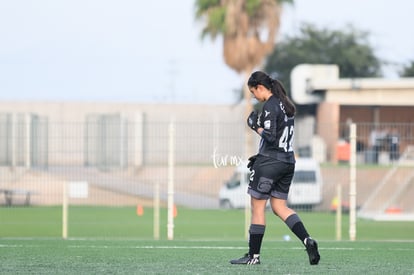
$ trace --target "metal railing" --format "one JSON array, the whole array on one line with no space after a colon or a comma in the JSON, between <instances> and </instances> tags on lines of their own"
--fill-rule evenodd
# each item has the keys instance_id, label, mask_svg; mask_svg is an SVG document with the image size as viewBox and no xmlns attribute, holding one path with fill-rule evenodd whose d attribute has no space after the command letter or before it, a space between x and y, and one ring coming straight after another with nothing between
<instances>
[{"instance_id":1,"label":"metal railing","mask_svg":"<svg viewBox=\"0 0 414 275\"><path fill-rule=\"evenodd\" d=\"M145 121L139 122L129 120L118 114L88 116L83 123L53 123L45 118L33 116L12 117L5 115L0 115L0 189L32 191L30 199L30 205L59 205L62 200L62 184L66 182L87 182L89 187L88 199L74 199L72 203L99 205L137 204L137 200L150 205L155 184L159 184L161 189L161 201L166 200L166 186L168 178L168 122ZM176 200L177 204L198 208L219 208L218 192L225 182L230 179L237 165L244 159L244 122L187 122L175 121L174 125L175 129L175 150L174 155ZM375 125L362 123L357 125L357 157L358 171L365 173L363 169L372 169L372 175L363 179L357 178L361 191L357 202L360 206L368 196L368 189L379 183L379 179L399 163L406 150L413 144L414 124L399 123ZM316 159L323 159L322 172L324 179L324 201L317 210L330 210L331 204L338 182L348 189L346 166L336 165L349 162L349 125L341 123L335 146L326 146L325 141L317 135L295 138L302 147L297 152L298 157L310 156ZM0 193L0 205L23 204L28 201L16 191L16 196L6 199ZM338 173L343 173L345 177L338 179ZM334 161L326 156L336 155ZM411 156L406 154L404 159L408 161ZM326 149L317 149L318 146Z\"/></svg>"}]
</instances>

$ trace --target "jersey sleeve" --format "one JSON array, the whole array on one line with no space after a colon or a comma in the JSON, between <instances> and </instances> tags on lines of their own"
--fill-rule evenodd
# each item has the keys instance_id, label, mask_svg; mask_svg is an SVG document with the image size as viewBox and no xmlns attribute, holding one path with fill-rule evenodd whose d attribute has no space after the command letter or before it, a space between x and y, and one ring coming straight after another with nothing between
<instances>
[{"instance_id":1,"label":"jersey sleeve","mask_svg":"<svg viewBox=\"0 0 414 275\"><path fill-rule=\"evenodd\" d=\"M273 106L265 104L261 115L261 127L264 129L260 136L267 142L271 144L274 144L277 140L277 125L278 109Z\"/></svg>"}]
</instances>

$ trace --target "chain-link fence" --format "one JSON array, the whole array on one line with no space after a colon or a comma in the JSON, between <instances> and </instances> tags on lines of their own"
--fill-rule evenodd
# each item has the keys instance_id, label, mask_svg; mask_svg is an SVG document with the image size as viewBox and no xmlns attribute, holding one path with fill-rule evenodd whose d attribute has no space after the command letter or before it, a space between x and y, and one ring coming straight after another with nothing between
<instances>
[{"instance_id":1,"label":"chain-link fence","mask_svg":"<svg viewBox=\"0 0 414 275\"><path fill-rule=\"evenodd\" d=\"M189 121L173 120L169 122L139 119L133 120L120 114L87 115L83 122L52 122L45 117L33 115L19 115L1 114L0 120L0 206L29 205L61 205L64 184L70 182L83 182L87 184L87 195L82 198L72 197L70 203L84 205L152 205L154 196L154 186L159 184L161 202L166 203L167 196L169 141L173 137L174 145L174 198L177 205L195 208L219 208L219 193L224 184L231 179L237 167L246 157L244 153L244 140L245 126L243 121ZM414 158L413 124L357 124L357 180L358 186L357 205L368 212L377 211L385 212L389 208L395 207L410 213L414 212L414 205L410 199L414 194L413 174L407 165L411 165ZM338 185L343 187L343 195L347 194L349 186L349 169L347 165L350 157L349 125L343 124L336 126L338 138L334 146L328 146L323 137L318 135L316 127L306 128L299 122L297 126L296 144L298 157L310 157L320 162L322 178L322 202L312 208L330 212ZM169 134L168 128L171 122L175 128L174 135ZM346 209L346 195L343 202ZM325 125L318 125L318 130ZM258 136L254 142L258 144Z\"/></svg>"}]
</instances>

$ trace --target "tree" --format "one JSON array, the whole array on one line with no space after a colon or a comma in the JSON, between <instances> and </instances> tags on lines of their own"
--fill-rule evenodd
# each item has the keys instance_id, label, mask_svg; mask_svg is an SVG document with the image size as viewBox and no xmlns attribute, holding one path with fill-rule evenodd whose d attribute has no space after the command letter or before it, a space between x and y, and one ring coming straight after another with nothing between
<instances>
[{"instance_id":1,"label":"tree","mask_svg":"<svg viewBox=\"0 0 414 275\"><path fill-rule=\"evenodd\" d=\"M369 44L368 40L369 34L366 32L359 31L350 26L345 30L338 30L318 29L310 24L303 24L300 28L300 32L298 36L288 36L284 38L279 42L277 47L268 58L264 69L274 74L283 82L288 90L290 90L290 72L296 65L304 63L311 64L338 64L341 77L351 78L354 77L377 77L381 76L381 67L382 61L375 56L373 47Z\"/></svg>"},{"instance_id":2,"label":"tree","mask_svg":"<svg viewBox=\"0 0 414 275\"><path fill-rule=\"evenodd\" d=\"M209 36L214 40L221 35L223 39L223 56L226 64L237 72L243 74L245 82L254 68L261 65L267 55L271 52L275 45L275 40L280 24L281 4L286 2L293 3L293 0L196 0L196 19L203 20L204 26L202 32L202 38ZM244 84L243 96L246 106L246 116L252 111L250 92ZM250 149L246 148L246 153L250 153Z\"/></svg>"},{"instance_id":3,"label":"tree","mask_svg":"<svg viewBox=\"0 0 414 275\"><path fill-rule=\"evenodd\" d=\"M414 77L414 61L411 61L410 64L407 65L403 67L402 71L400 72L400 76L403 77Z\"/></svg>"}]
</instances>

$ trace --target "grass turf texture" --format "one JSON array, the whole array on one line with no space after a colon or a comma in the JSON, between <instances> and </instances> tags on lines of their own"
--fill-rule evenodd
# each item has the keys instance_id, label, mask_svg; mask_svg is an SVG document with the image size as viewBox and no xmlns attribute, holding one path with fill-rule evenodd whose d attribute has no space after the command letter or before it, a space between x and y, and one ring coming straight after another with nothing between
<instances>
[{"instance_id":1,"label":"grass turf texture","mask_svg":"<svg viewBox=\"0 0 414 275\"><path fill-rule=\"evenodd\" d=\"M69 240L49 239L0 239L0 248L1 274L186 274L329 274L412 274L414 270L414 242L382 242L364 241L348 242L320 241L321 263L316 266L310 266L306 254L302 246L297 242L268 241L264 243L261 255L262 265L249 266L228 264L230 259L241 256L246 250L245 242L239 241L164 241L124 240L109 240L73 239Z\"/></svg>"},{"instance_id":2,"label":"grass turf texture","mask_svg":"<svg viewBox=\"0 0 414 275\"><path fill-rule=\"evenodd\" d=\"M144 216L137 216L134 207L87 207L71 206L69 210L69 240L61 240L61 207L32 207L0 208L0 274L145 274L251 274L255 273L295 274L414 274L414 222L379 222L357 219L357 242L335 241L335 215L331 213L316 213L298 212L308 229L319 243L322 260L318 266L310 266L304 248L281 221L277 219L269 212L267 217L268 221L261 256L262 264L257 266L231 265L228 260L242 256L247 250L247 243L244 239L244 210L196 210L178 208L178 215L175 221L175 237L173 241L166 240L167 230L166 222L167 214L166 209L161 209L160 234L161 240L153 241L153 209L144 209ZM343 215L342 240L348 240L348 215ZM281 241L286 234L291 235L291 241Z\"/></svg>"},{"instance_id":3,"label":"grass turf texture","mask_svg":"<svg viewBox=\"0 0 414 275\"><path fill-rule=\"evenodd\" d=\"M137 216L135 207L90 207L70 206L69 211L69 219L68 236L75 238L123 238L145 240L153 240L153 213L151 208L144 208L144 216ZM178 215L174 221L174 240L243 240L245 235L243 210L198 210L182 208L178 208ZM58 238L62 236L62 207L22 207L10 208L0 207L0 238L9 237L23 237ZM414 222L378 222L367 220L357 219L357 240L414 240ZM298 212L311 235L318 240L335 240L335 215L331 213ZM290 235L293 239L295 238L284 223L283 223L271 213L267 212L266 240L282 241L284 235ZM160 218L160 240L167 240L167 209L161 209ZM343 214L342 229L342 240L348 240L349 216Z\"/></svg>"}]
</instances>

